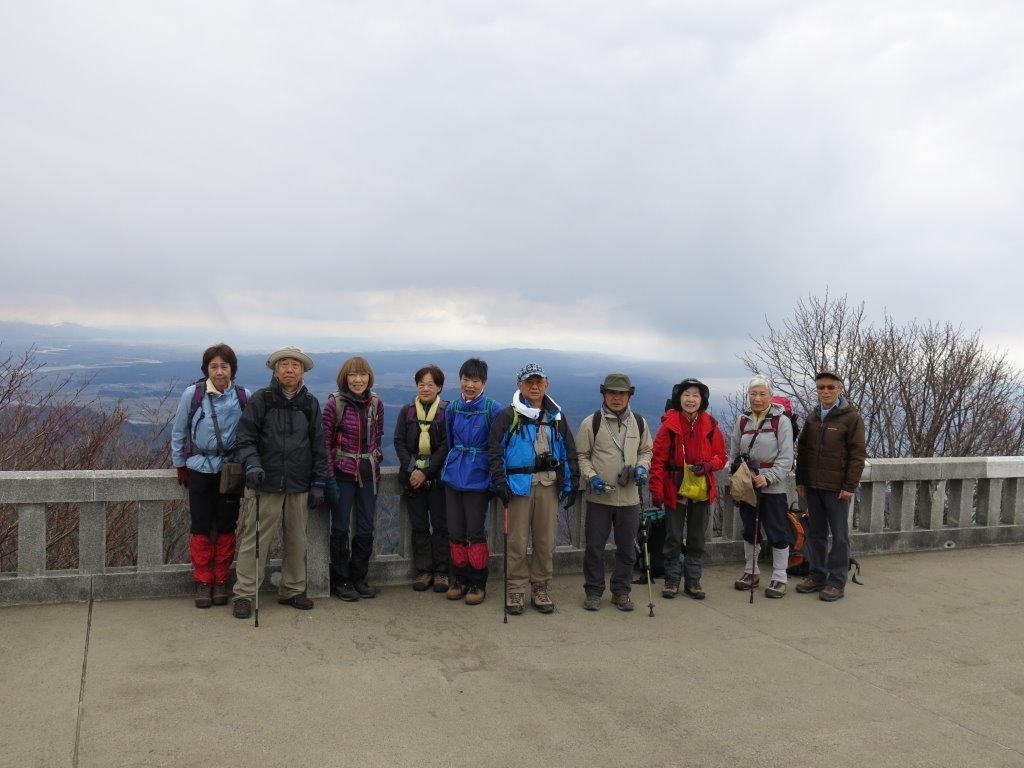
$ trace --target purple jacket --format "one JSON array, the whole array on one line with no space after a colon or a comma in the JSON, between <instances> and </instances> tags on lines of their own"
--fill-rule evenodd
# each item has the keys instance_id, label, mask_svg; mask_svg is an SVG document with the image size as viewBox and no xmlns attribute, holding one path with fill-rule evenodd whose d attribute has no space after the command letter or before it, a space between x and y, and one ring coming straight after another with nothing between
<instances>
[{"instance_id":1,"label":"purple jacket","mask_svg":"<svg viewBox=\"0 0 1024 768\"><path fill-rule=\"evenodd\" d=\"M338 475L356 480L359 470L356 455L362 455L362 460L373 466L375 484L380 482L380 463L382 459L382 443L384 424L383 404L378 395L371 393L370 399L361 399L342 391L340 398L343 404L341 419L337 424L337 402L334 395L329 396L323 410L322 420L328 460L328 477Z\"/></svg>"}]
</instances>

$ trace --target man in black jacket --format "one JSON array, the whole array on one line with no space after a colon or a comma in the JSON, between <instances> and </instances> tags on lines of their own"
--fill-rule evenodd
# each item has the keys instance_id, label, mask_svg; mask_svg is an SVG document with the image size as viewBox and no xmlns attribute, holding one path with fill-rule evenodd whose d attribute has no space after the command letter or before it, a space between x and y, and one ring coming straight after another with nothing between
<instances>
[{"instance_id":1,"label":"man in black jacket","mask_svg":"<svg viewBox=\"0 0 1024 768\"><path fill-rule=\"evenodd\" d=\"M271 384L253 394L244 410L237 429L239 457L245 469L247 489L237 555L233 615L243 620L251 615L252 601L263 579L270 540L280 522L283 532L283 555L278 602L303 610L313 609L313 602L306 594L306 534L307 510L323 504L327 470L326 450L319 401L303 386L303 374L313 368L313 361L297 347L284 347L271 354L266 363L273 372ZM259 504L261 545L258 566L255 561L257 503Z\"/></svg>"}]
</instances>

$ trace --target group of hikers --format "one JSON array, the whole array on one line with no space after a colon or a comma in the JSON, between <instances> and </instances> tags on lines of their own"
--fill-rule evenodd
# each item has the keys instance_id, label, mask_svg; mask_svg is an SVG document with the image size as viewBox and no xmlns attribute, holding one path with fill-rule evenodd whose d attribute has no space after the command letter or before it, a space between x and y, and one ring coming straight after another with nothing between
<instances>
[{"instance_id":1,"label":"group of hikers","mask_svg":"<svg viewBox=\"0 0 1024 768\"><path fill-rule=\"evenodd\" d=\"M611 604L624 612L636 607L630 597L638 531L643 532L643 488L648 485L652 504L665 514L663 598L706 598L701 582L709 515L717 495L716 473L729 466L742 521L745 567L734 587L746 591L759 588L758 537L762 533L772 552L772 572L764 595L776 599L786 595L790 549L786 479L795 466L797 494L806 501L808 573L795 589L831 602L843 598L850 554L848 510L865 462L864 423L837 373L823 370L815 376L817 400L796 440L785 398L775 397L770 379L756 375L747 385L747 406L733 428L731 462L720 425L709 412L709 387L692 377L676 384L656 430L629 407L635 388L625 373L609 373L600 386L601 406L572 430L552 395L544 367L532 362L519 369L511 404L502 404L486 395L488 365L474 356L460 366L458 397L441 399L446 376L435 364L415 372L416 397L399 410L392 439L399 461L399 478L411 523L415 591L444 593L448 599L475 606L486 600L490 557L486 524L491 499L500 499L507 533L505 611L522 615L527 602L544 615L556 609L550 592L559 508L573 508L581 491L585 496L584 610L599 611L606 588L605 548L612 535L616 552L610 580ZM234 384L239 362L231 346L217 343L202 353L203 378L183 391L172 429L171 452L179 483L187 487L191 524L190 550L197 608L232 603L235 618L249 619L264 574L270 537L280 528L283 542L278 602L305 611L315 606L306 593L306 532L308 512L327 503L330 515L330 592L347 603L376 597L368 578L383 457L384 405L373 389L374 375L368 360L355 355L343 363L324 407L302 382L314 361L298 347L282 347L268 356L271 384L254 392ZM231 561L235 560L235 583L229 587Z\"/></svg>"}]
</instances>

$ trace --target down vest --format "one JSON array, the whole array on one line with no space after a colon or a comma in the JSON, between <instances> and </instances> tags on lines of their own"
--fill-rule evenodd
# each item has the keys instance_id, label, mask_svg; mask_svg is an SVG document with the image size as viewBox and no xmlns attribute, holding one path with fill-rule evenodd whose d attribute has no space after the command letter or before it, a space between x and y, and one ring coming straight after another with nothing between
<instances>
[{"instance_id":1,"label":"down vest","mask_svg":"<svg viewBox=\"0 0 1024 768\"><path fill-rule=\"evenodd\" d=\"M820 410L816 407L808 414L805 425L798 438L796 477L797 485L831 491L855 491L863 471L866 458L865 429L863 419L854 405L842 397L821 421Z\"/></svg>"}]
</instances>

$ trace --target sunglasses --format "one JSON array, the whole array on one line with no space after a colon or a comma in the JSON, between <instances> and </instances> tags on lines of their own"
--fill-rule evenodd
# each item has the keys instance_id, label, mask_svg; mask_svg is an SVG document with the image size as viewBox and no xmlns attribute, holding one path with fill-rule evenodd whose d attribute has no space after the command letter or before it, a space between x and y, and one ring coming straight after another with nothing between
<instances>
[{"instance_id":1,"label":"sunglasses","mask_svg":"<svg viewBox=\"0 0 1024 768\"><path fill-rule=\"evenodd\" d=\"M826 385L816 385L816 389L820 391L825 390L835 390L839 389L839 385L831 384Z\"/></svg>"}]
</instances>

